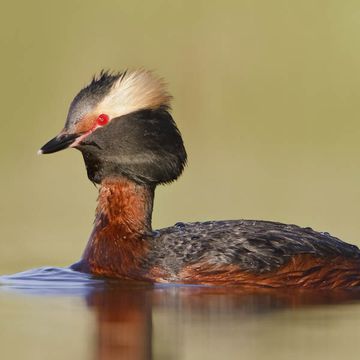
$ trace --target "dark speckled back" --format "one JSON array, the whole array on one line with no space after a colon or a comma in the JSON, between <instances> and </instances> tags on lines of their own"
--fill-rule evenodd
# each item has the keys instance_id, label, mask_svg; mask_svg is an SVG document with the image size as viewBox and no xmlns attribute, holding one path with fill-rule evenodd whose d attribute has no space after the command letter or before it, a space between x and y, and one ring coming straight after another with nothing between
<instances>
[{"instance_id":1,"label":"dark speckled back","mask_svg":"<svg viewBox=\"0 0 360 360\"><path fill-rule=\"evenodd\" d=\"M360 252L357 246L346 243L326 233L317 232L309 228L302 228L298 226L266 221L240 220L231 220L229 221L217 221L186 223L178 223L171 227L158 230L155 237L151 240L153 244L149 259L149 265L161 267L174 276L185 266L203 262L221 265L237 265L245 271L257 273L264 273L275 269L286 263L293 255L308 254L318 257L326 257L345 256L349 258L360 258Z\"/></svg>"}]
</instances>

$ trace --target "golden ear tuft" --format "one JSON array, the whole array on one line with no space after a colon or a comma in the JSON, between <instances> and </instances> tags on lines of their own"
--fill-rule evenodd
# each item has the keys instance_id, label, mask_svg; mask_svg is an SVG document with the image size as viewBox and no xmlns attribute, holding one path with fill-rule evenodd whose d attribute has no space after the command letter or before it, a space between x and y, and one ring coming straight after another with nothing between
<instances>
[{"instance_id":1,"label":"golden ear tuft","mask_svg":"<svg viewBox=\"0 0 360 360\"><path fill-rule=\"evenodd\" d=\"M111 118L118 117L136 111L143 109L155 109L162 106L168 108L170 107L171 96L166 89L166 83L160 78L155 75L150 71L142 69L131 71L127 71L121 74L117 80L113 84L109 92L98 105L96 111L103 113L109 114Z\"/></svg>"}]
</instances>

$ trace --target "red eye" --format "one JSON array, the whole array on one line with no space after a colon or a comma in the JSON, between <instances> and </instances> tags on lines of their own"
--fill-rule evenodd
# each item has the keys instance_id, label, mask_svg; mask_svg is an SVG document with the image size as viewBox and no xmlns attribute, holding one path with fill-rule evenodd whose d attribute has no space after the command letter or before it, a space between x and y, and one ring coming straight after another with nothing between
<instances>
[{"instance_id":1,"label":"red eye","mask_svg":"<svg viewBox=\"0 0 360 360\"><path fill-rule=\"evenodd\" d=\"M98 125L101 126L102 126L106 125L109 121L109 116L105 114L102 114L98 116L97 120L96 120Z\"/></svg>"}]
</instances>

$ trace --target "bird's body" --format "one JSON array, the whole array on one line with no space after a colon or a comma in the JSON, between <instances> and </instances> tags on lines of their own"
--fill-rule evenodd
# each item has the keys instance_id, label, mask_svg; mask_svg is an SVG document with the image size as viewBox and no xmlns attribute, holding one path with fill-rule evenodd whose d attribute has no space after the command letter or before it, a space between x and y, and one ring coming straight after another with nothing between
<instances>
[{"instance_id":1,"label":"bird's body","mask_svg":"<svg viewBox=\"0 0 360 360\"><path fill-rule=\"evenodd\" d=\"M211 285L233 285L245 287L295 287L318 288L354 287L360 285L360 252L358 248L329 235L307 228L266 221L239 220L178 223L171 227L153 231L151 225L154 192L156 185L173 181L181 174L187 159L181 136L169 112L169 97L162 82L144 70L128 74L124 73L116 75L103 74L77 95L72 103L64 130L42 148L41 152L49 153L68 147L75 147L82 151L90 180L100 185L99 198L94 227L81 261L73 265L73 269L100 276L148 282L200 284Z\"/></svg>"},{"instance_id":2,"label":"bird's body","mask_svg":"<svg viewBox=\"0 0 360 360\"><path fill-rule=\"evenodd\" d=\"M294 287L323 288L346 287L360 285L360 250L355 246L344 242L326 233L317 232L312 229L266 221L239 220L178 223L173 226L155 231L151 230L151 216L153 191L145 186L139 185L125 179L114 179L103 183L100 192L95 227L81 261L73 266L73 269L107 277L118 277L123 279L154 282L217 285L238 285L244 287Z\"/></svg>"},{"instance_id":3,"label":"bird's body","mask_svg":"<svg viewBox=\"0 0 360 360\"><path fill-rule=\"evenodd\" d=\"M231 221L214 221L199 223L178 224L173 227L160 230L158 237L152 241L153 250L150 254L150 259L154 259L154 268L166 269L164 279L160 277L152 280L169 282L173 281L191 283L224 285L229 284L246 286L285 287L303 286L317 288L359 285L360 253L357 247L343 242L327 234L322 234L309 228L305 229L297 226L265 221L239 220Z\"/></svg>"}]
</instances>

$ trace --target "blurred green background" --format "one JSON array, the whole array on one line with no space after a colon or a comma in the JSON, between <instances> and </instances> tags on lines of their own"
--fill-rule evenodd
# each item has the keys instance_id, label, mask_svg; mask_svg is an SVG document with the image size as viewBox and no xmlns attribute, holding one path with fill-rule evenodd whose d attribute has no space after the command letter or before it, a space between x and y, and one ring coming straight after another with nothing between
<instances>
[{"instance_id":1,"label":"blurred green background","mask_svg":"<svg viewBox=\"0 0 360 360\"><path fill-rule=\"evenodd\" d=\"M62 128L70 101L99 69L151 68L166 79L174 96L173 114L184 137L189 156L188 167L178 183L157 189L154 216L154 228L167 226L179 221L243 218L266 219L314 227L360 245L359 224L360 203L359 124L360 5L359 1L253 1L55 1L3 2L0 16L1 62L1 132L0 273L9 273L46 264L61 266L69 264L79 259L91 230L97 192L88 180L80 153L72 150L49 156L38 157L35 152Z\"/></svg>"}]
</instances>

